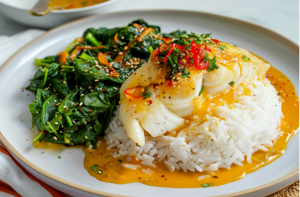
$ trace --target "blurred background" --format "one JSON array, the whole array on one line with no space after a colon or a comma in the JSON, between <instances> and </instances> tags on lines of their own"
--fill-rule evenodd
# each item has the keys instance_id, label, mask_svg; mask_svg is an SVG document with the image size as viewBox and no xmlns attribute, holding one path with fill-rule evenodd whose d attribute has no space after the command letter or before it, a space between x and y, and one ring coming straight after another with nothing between
<instances>
[{"instance_id":1,"label":"blurred background","mask_svg":"<svg viewBox=\"0 0 300 197\"><path fill-rule=\"evenodd\" d=\"M286 1L280 0L253 0L249 1L233 0L208 0L210 1L204 0L153 0L149 1L143 0L118 0L114 2L92 11L88 11L82 15L86 15L98 13L103 13L126 10L143 9L178 9L198 11L208 12L230 17L236 18L258 24L277 32L287 37L293 41L299 43L299 0L290 0ZM38 0L0 0L0 20L0 35L5 35L10 36L19 32L32 28L35 24L28 25L24 25L16 22L7 17L3 13L7 8L4 9L4 4L16 5L18 7L31 7ZM8 14L18 17L18 13L12 13L11 10ZM80 17L73 14L74 15L66 20L68 20ZM59 19L54 19L57 21L64 24L65 20ZM26 19L29 23L31 22Z\"/></svg>"}]
</instances>

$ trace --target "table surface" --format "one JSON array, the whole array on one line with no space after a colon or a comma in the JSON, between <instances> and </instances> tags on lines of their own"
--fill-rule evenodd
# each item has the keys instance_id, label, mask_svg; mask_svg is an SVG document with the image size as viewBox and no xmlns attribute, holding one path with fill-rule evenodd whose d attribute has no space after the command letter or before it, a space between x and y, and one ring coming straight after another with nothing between
<instances>
[{"instance_id":1,"label":"table surface","mask_svg":"<svg viewBox=\"0 0 300 197\"><path fill-rule=\"evenodd\" d=\"M231 17L240 19L261 25L285 36L298 44L299 42L299 0L290 0L286 1L280 0L253 0L249 1L243 0L186 0L153 0L149 1L143 0L121 0L112 8L105 11L108 12L124 10L145 9L178 9L208 12ZM9 36L25 30L30 29L30 27L19 24L9 19L0 13L0 35L7 35Z\"/></svg>"}]
</instances>

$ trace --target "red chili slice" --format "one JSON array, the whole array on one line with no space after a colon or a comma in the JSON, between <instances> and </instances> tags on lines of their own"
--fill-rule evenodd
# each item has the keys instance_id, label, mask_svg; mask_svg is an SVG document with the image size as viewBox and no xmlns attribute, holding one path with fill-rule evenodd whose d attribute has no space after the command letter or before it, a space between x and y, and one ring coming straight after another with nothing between
<instances>
[{"instance_id":1,"label":"red chili slice","mask_svg":"<svg viewBox=\"0 0 300 197\"><path fill-rule=\"evenodd\" d=\"M209 66L209 62L207 61L203 61L203 63L199 65L199 69L204 69L208 67Z\"/></svg>"},{"instance_id":2,"label":"red chili slice","mask_svg":"<svg viewBox=\"0 0 300 197\"><path fill-rule=\"evenodd\" d=\"M204 50L211 52L211 49L206 46L208 45L202 44L201 43L200 47L205 46Z\"/></svg>"},{"instance_id":3,"label":"red chili slice","mask_svg":"<svg viewBox=\"0 0 300 197\"><path fill-rule=\"evenodd\" d=\"M172 86L173 85L173 81L171 79L170 82L169 81L168 86Z\"/></svg>"},{"instance_id":4,"label":"red chili slice","mask_svg":"<svg viewBox=\"0 0 300 197\"><path fill-rule=\"evenodd\" d=\"M129 89L125 89L124 93L127 95L128 95L134 98L140 98L144 96L139 95L137 96L132 94L135 92L136 88L127 88Z\"/></svg>"},{"instance_id":5,"label":"red chili slice","mask_svg":"<svg viewBox=\"0 0 300 197\"><path fill-rule=\"evenodd\" d=\"M164 43L160 45L158 49L157 56L158 60L161 62L165 62L169 56L172 52L176 44L174 43L173 42L170 46L170 50L169 51L163 60L161 60L159 55L161 46L165 44Z\"/></svg>"},{"instance_id":6,"label":"red chili slice","mask_svg":"<svg viewBox=\"0 0 300 197\"><path fill-rule=\"evenodd\" d=\"M211 41L216 42L218 45L220 42L220 41L216 39L211 39Z\"/></svg>"}]
</instances>

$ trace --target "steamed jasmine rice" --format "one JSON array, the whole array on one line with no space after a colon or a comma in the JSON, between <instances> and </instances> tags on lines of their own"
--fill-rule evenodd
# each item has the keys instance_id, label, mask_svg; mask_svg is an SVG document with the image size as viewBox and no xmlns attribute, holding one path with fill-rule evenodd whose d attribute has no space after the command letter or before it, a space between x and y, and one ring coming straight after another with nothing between
<instances>
[{"instance_id":1,"label":"steamed jasmine rice","mask_svg":"<svg viewBox=\"0 0 300 197\"><path fill-rule=\"evenodd\" d=\"M242 167L242 163L245 159L250 164L252 155L259 150L266 151L273 146L273 142L281 133L279 129L282 116L281 103L276 91L268 79L259 80L255 79L248 83L240 86L234 91L235 103L228 106L224 100L223 105L217 106L211 104L207 111L206 117L202 119L195 117L189 127L179 132L176 137L165 135L157 137L146 136L145 143L142 147L130 139L127 135L119 119L118 110L115 112L115 116L105 133L105 138L107 145L107 149L112 150L113 157L116 158L122 155L134 156L141 160L141 164L145 166L156 167L157 162L163 162L170 171L178 170L189 171L203 171L212 172L222 168L230 169L233 163ZM245 95L244 89L249 89L252 93Z\"/></svg>"}]
</instances>

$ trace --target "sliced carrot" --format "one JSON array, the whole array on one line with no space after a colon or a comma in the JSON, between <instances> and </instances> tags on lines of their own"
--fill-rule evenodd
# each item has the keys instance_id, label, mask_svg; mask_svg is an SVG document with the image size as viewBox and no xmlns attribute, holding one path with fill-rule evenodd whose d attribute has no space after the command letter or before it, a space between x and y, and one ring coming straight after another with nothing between
<instances>
[{"instance_id":1,"label":"sliced carrot","mask_svg":"<svg viewBox=\"0 0 300 197\"><path fill-rule=\"evenodd\" d=\"M141 27L142 26L136 23L133 23L133 26L140 29Z\"/></svg>"},{"instance_id":2,"label":"sliced carrot","mask_svg":"<svg viewBox=\"0 0 300 197\"><path fill-rule=\"evenodd\" d=\"M118 32L114 37L114 41L116 45L117 41L118 37L117 39L118 34Z\"/></svg>"},{"instance_id":3,"label":"sliced carrot","mask_svg":"<svg viewBox=\"0 0 300 197\"><path fill-rule=\"evenodd\" d=\"M154 34L152 34L153 37L161 40L165 42L164 43L168 44L172 42L173 38L174 37L161 37Z\"/></svg>"},{"instance_id":4,"label":"sliced carrot","mask_svg":"<svg viewBox=\"0 0 300 197\"><path fill-rule=\"evenodd\" d=\"M69 57L69 53L65 51L63 51L58 54L59 56L58 62L62 65L65 65L67 61L68 55Z\"/></svg>"},{"instance_id":5,"label":"sliced carrot","mask_svg":"<svg viewBox=\"0 0 300 197\"><path fill-rule=\"evenodd\" d=\"M89 47L90 46L76 46L71 55L71 59L73 60L78 54L81 50L85 49L89 49L91 50L95 49L108 48L105 46Z\"/></svg>"},{"instance_id":6,"label":"sliced carrot","mask_svg":"<svg viewBox=\"0 0 300 197\"><path fill-rule=\"evenodd\" d=\"M119 63L123 60L124 56L125 55L118 55L114 60L114 61Z\"/></svg>"},{"instance_id":7,"label":"sliced carrot","mask_svg":"<svg viewBox=\"0 0 300 197\"><path fill-rule=\"evenodd\" d=\"M148 28L144 31L143 32L137 39L137 41L141 42L143 38L153 31L154 30L150 27Z\"/></svg>"},{"instance_id":8,"label":"sliced carrot","mask_svg":"<svg viewBox=\"0 0 300 197\"><path fill-rule=\"evenodd\" d=\"M99 61L101 65L105 65L111 69L112 71L110 74L111 77L119 77L119 75L117 71L113 68L107 60L107 58L106 54L104 54L101 52L99 52L97 58L98 56L98 61Z\"/></svg>"}]
</instances>

